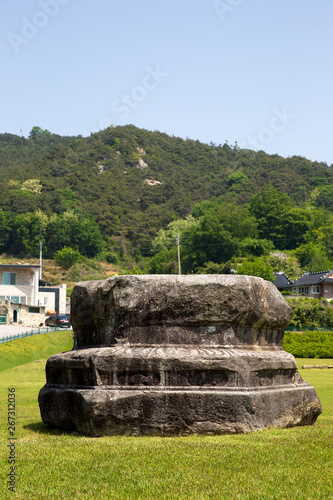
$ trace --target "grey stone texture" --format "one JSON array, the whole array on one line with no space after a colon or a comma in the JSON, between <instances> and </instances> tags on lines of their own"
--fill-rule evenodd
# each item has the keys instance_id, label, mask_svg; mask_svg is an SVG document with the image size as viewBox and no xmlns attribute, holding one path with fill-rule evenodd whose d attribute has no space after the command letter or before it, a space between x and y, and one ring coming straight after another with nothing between
<instances>
[{"instance_id":1,"label":"grey stone texture","mask_svg":"<svg viewBox=\"0 0 333 500\"><path fill-rule=\"evenodd\" d=\"M292 316L290 309L274 285L257 277L226 275L198 275L192 276L151 275L147 276L116 276L103 281L79 282L74 289L71 301L71 318L75 336L75 342L73 351L52 356L46 366L47 383L40 392L39 401L43 421L47 424L65 428L74 428L83 433L94 436L122 434L147 435L177 435L193 433L239 433L279 426L288 427L314 423L321 411L321 405L314 389L300 377L294 357L282 350L283 333Z\"/></svg>"}]
</instances>

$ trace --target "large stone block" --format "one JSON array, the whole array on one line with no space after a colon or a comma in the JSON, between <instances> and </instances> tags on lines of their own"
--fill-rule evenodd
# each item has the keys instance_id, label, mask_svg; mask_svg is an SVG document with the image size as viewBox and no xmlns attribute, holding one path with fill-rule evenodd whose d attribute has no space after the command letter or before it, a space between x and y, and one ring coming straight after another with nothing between
<instances>
[{"instance_id":1,"label":"large stone block","mask_svg":"<svg viewBox=\"0 0 333 500\"><path fill-rule=\"evenodd\" d=\"M102 281L78 283L73 291L71 316L75 337L74 351L52 356L46 365L47 383L40 392L39 399L42 418L45 423L61 427L72 427L89 435L136 434L236 433L276 426L286 427L313 423L321 412L321 405L314 389L300 377L294 357L282 350L283 333L290 320L291 310L273 284L259 278L244 276L220 275L172 276L161 275L157 276L118 276Z\"/></svg>"}]
</instances>

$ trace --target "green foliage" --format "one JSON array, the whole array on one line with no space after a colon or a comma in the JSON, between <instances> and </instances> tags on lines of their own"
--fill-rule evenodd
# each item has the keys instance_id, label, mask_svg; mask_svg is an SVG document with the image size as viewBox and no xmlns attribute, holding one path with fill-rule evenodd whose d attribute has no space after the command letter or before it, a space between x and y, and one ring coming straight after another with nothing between
<instances>
[{"instance_id":1,"label":"green foliage","mask_svg":"<svg viewBox=\"0 0 333 500\"><path fill-rule=\"evenodd\" d=\"M218 264L213 262L207 262L205 265L197 270L197 274L233 274L232 269L232 263L228 262L222 264Z\"/></svg>"},{"instance_id":2,"label":"green foliage","mask_svg":"<svg viewBox=\"0 0 333 500\"><path fill-rule=\"evenodd\" d=\"M74 248L84 255L90 257L94 257L102 249L102 237L98 226L92 217L85 216L79 211L68 211L60 216L54 215L49 221L46 232L47 248L47 254L52 256L57 250L66 246Z\"/></svg>"},{"instance_id":3,"label":"green foliage","mask_svg":"<svg viewBox=\"0 0 333 500\"><path fill-rule=\"evenodd\" d=\"M313 299L304 297L296 299L294 298L287 299L289 305L292 309L292 315L290 323L290 326L305 328L314 327L333 327L333 306L331 306L329 302L324 299Z\"/></svg>"},{"instance_id":4,"label":"green foliage","mask_svg":"<svg viewBox=\"0 0 333 500\"><path fill-rule=\"evenodd\" d=\"M285 332L284 335L283 348L294 356L300 358L333 358L333 332L310 332L308 331L303 333Z\"/></svg>"},{"instance_id":5,"label":"green foliage","mask_svg":"<svg viewBox=\"0 0 333 500\"><path fill-rule=\"evenodd\" d=\"M295 257L291 254L282 254L280 257L278 252L271 254L265 258L265 263L272 267L273 272L284 272L290 279L295 280L303 274L299 265L299 263Z\"/></svg>"},{"instance_id":6,"label":"green foliage","mask_svg":"<svg viewBox=\"0 0 333 500\"><path fill-rule=\"evenodd\" d=\"M318 207L328 209L331 211L333 210L333 186L331 185L320 185L321 183L318 184L318 180L316 180L316 184L320 186L317 192L317 196L315 202Z\"/></svg>"},{"instance_id":7,"label":"green foliage","mask_svg":"<svg viewBox=\"0 0 333 500\"><path fill-rule=\"evenodd\" d=\"M144 275L148 274L147 269L145 268L142 269L137 266L134 265L130 267L126 267L123 271L122 274L127 275Z\"/></svg>"},{"instance_id":8,"label":"green foliage","mask_svg":"<svg viewBox=\"0 0 333 500\"><path fill-rule=\"evenodd\" d=\"M154 239L152 243L152 250L154 254L164 250L169 250L176 245L176 241L177 235L181 235L180 236L192 227L195 227L199 225L199 220L190 215L185 219L178 219L174 221L169 223L166 229L160 229L157 235Z\"/></svg>"},{"instance_id":9,"label":"green foliage","mask_svg":"<svg viewBox=\"0 0 333 500\"><path fill-rule=\"evenodd\" d=\"M10 239L10 234L12 230L12 219L9 213L4 211L0 209L0 252L5 252L8 247L9 237Z\"/></svg>"},{"instance_id":10,"label":"green foliage","mask_svg":"<svg viewBox=\"0 0 333 500\"><path fill-rule=\"evenodd\" d=\"M178 262L177 249L174 245L174 247L167 250L162 250L156 254L151 258L149 262L149 266L148 270L149 274L178 274Z\"/></svg>"},{"instance_id":11,"label":"green foliage","mask_svg":"<svg viewBox=\"0 0 333 500\"><path fill-rule=\"evenodd\" d=\"M79 251L74 249L70 247L64 247L64 248L55 252L54 257L55 262L60 266L67 270L71 268L74 264L81 261L82 260L82 256Z\"/></svg>"},{"instance_id":12,"label":"green foliage","mask_svg":"<svg viewBox=\"0 0 333 500\"><path fill-rule=\"evenodd\" d=\"M62 137L34 126L28 139L8 134L0 134L0 171L2 182L0 194L0 248L9 253L36 255L36 239L43 241L46 257L67 245L85 255L93 257L104 248L118 256L120 260L148 258L164 249L170 249L174 231L167 225L171 222L189 220L190 213L196 221L198 232L185 227L178 227L182 235L182 251L185 272L191 272L211 261L219 264L236 256L265 255L267 250L261 242L242 242L246 239L265 240L279 250L292 249L311 242L322 249L322 253L310 264L311 268L324 262L323 258L333 259L332 222L330 218L333 209L332 198L333 171L324 163L312 162L300 157L283 158L224 144L203 144L198 141L169 136L158 131L152 132L129 125L121 127L112 126L89 137ZM17 215L36 214L37 210L48 217L47 225L42 225L39 238L36 233L38 224L31 216L27 217L28 230L24 230ZM141 157L148 166L143 169L136 167ZM170 240L163 243L161 230L165 230ZM149 185L146 180L156 180L161 184ZM201 235L207 251L198 243Z\"/></svg>"},{"instance_id":13,"label":"green foliage","mask_svg":"<svg viewBox=\"0 0 333 500\"><path fill-rule=\"evenodd\" d=\"M298 259L300 263L301 267L305 268L304 267L309 265L314 257L320 252L322 251L322 249L319 245L312 242L310 242L301 245L293 251L294 254ZM320 268L320 270L324 269L325 268Z\"/></svg>"},{"instance_id":14,"label":"green foliage","mask_svg":"<svg viewBox=\"0 0 333 500\"><path fill-rule=\"evenodd\" d=\"M227 182L229 186L238 185L242 184L247 181L248 181L248 177L244 174L241 172L235 172L237 173L230 174L227 179Z\"/></svg>"},{"instance_id":15,"label":"green foliage","mask_svg":"<svg viewBox=\"0 0 333 500\"><path fill-rule=\"evenodd\" d=\"M269 253L274 250L274 246L272 242L266 239L245 238L243 241L240 241L238 250L240 256L254 256L258 257L271 254Z\"/></svg>"},{"instance_id":16,"label":"green foliage","mask_svg":"<svg viewBox=\"0 0 333 500\"><path fill-rule=\"evenodd\" d=\"M39 136L42 136L49 135L52 133L46 129L43 130L42 128L38 126L34 126L31 131L30 130L29 137L30 139L34 139Z\"/></svg>"},{"instance_id":17,"label":"green foliage","mask_svg":"<svg viewBox=\"0 0 333 500\"><path fill-rule=\"evenodd\" d=\"M238 275L243 275L256 276L272 282L274 281L273 271L270 265L266 264L262 257L253 259L252 261L249 260L244 262L239 266L238 266L236 270Z\"/></svg>"},{"instance_id":18,"label":"green foliage","mask_svg":"<svg viewBox=\"0 0 333 500\"><path fill-rule=\"evenodd\" d=\"M17 215L13 221L14 239L13 245L16 255L37 257L39 254L40 242L45 240L45 227L42 220L37 213L29 213Z\"/></svg>"},{"instance_id":19,"label":"green foliage","mask_svg":"<svg viewBox=\"0 0 333 500\"><path fill-rule=\"evenodd\" d=\"M117 261L117 255L115 253L109 252L105 254L105 260L109 263L116 263Z\"/></svg>"},{"instance_id":20,"label":"green foliage","mask_svg":"<svg viewBox=\"0 0 333 500\"><path fill-rule=\"evenodd\" d=\"M250 209L252 214L256 217L261 238L266 238L272 241L276 248L282 249L291 249L295 248L304 242L306 234L310 227L310 216L308 211L300 208L293 207L291 200L286 194L282 194L272 187L267 187L258 194L252 197L250 203Z\"/></svg>"},{"instance_id":21,"label":"green foliage","mask_svg":"<svg viewBox=\"0 0 333 500\"><path fill-rule=\"evenodd\" d=\"M233 203L227 203L221 199L217 201L200 207L203 214L200 218L198 224L192 226L183 234L182 267L186 273L197 272L197 268L201 268L209 261L220 264L229 260L238 253L239 241L248 238L255 238L257 234L257 228L255 220L246 207L243 207Z\"/></svg>"},{"instance_id":22,"label":"green foliage","mask_svg":"<svg viewBox=\"0 0 333 500\"><path fill-rule=\"evenodd\" d=\"M83 260L72 265L67 275L67 279L72 282L87 281L97 280L101 280L106 278L106 274L102 267L100 263L91 259L83 259Z\"/></svg>"},{"instance_id":23,"label":"green foliage","mask_svg":"<svg viewBox=\"0 0 333 500\"><path fill-rule=\"evenodd\" d=\"M236 172L231 174L227 177L227 183L229 187L229 192L233 191L236 192L240 192L244 185L249 179L248 178L244 173L240 172Z\"/></svg>"},{"instance_id":24,"label":"green foliage","mask_svg":"<svg viewBox=\"0 0 333 500\"><path fill-rule=\"evenodd\" d=\"M24 191L28 191L32 193L40 194L42 190L42 186L40 183L39 179L29 179L22 183L22 185L21 189Z\"/></svg>"}]
</instances>

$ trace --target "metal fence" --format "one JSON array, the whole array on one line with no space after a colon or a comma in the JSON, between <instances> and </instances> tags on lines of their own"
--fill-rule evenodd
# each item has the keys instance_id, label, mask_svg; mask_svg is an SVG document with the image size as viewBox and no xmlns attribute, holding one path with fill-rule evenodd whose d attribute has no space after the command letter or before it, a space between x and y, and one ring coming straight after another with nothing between
<instances>
[{"instance_id":1,"label":"metal fence","mask_svg":"<svg viewBox=\"0 0 333 500\"><path fill-rule=\"evenodd\" d=\"M8 342L14 340L34 335L48 333L58 331L68 330L72 330L72 327L48 327L44 328L37 328L33 330L19 333L0 338L0 344Z\"/></svg>"}]
</instances>

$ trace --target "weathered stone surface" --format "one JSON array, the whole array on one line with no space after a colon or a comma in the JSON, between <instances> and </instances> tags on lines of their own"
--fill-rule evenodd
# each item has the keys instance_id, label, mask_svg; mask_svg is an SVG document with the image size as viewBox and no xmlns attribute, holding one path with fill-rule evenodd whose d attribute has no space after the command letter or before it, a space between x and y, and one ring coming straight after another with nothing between
<instances>
[{"instance_id":1,"label":"weathered stone surface","mask_svg":"<svg viewBox=\"0 0 333 500\"><path fill-rule=\"evenodd\" d=\"M259 278L243 276L216 275L204 276L169 276L118 276L102 281L79 283L73 291L71 317L75 335L75 347L73 351L53 356L48 360L46 369L47 383L41 391L39 397L42 418L45 423L62 427L73 427L80 431L91 435L116 434L148 434L227 433L246 432L270 426L288 426L312 424L321 412L321 406L314 389L300 377L293 356L282 350L283 332L290 319L290 309L274 285Z\"/></svg>"}]
</instances>

